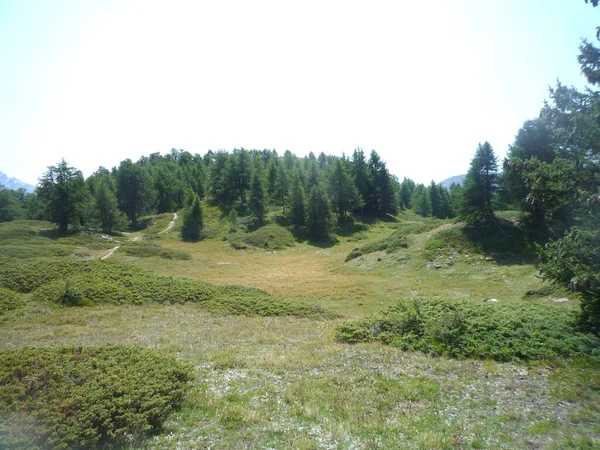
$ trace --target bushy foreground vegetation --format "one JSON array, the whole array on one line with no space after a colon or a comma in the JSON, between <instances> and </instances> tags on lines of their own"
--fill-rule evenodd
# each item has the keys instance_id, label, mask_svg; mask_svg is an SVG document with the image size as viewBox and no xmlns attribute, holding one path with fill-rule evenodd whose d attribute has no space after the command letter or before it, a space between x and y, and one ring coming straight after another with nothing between
<instances>
[{"instance_id":1,"label":"bushy foreground vegetation","mask_svg":"<svg viewBox=\"0 0 600 450\"><path fill-rule=\"evenodd\" d=\"M48 347L0 351L0 448L30 449L43 448L63 449L104 447L111 444L124 444L133 442L148 432L157 431L176 405L182 400L193 375L192 368L172 356L153 350L137 347L107 345L102 347Z\"/></svg>"},{"instance_id":2,"label":"bushy foreground vegetation","mask_svg":"<svg viewBox=\"0 0 600 450\"><path fill-rule=\"evenodd\" d=\"M22 303L19 294L12 290L6 288L0 287L0 318L8 311L18 308Z\"/></svg>"},{"instance_id":3,"label":"bushy foreground vegetation","mask_svg":"<svg viewBox=\"0 0 600 450\"><path fill-rule=\"evenodd\" d=\"M332 315L318 307L276 298L259 289L230 285L219 286L196 280L158 276L134 267L110 261L82 261L71 259L47 258L39 258L31 260L18 260L0 257L0 286L20 292L31 292L34 300L47 301L64 306L87 306L103 304L144 304L153 302L167 304L193 302L210 311L222 314L262 315L269 316L294 315L308 317L328 317Z\"/></svg>"},{"instance_id":4,"label":"bushy foreground vegetation","mask_svg":"<svg viewBox=\"0 0 600 450\"><path fill-rule=\"evenodd\" d=\"M398 302L384 311L356 321L347 322L337 327L335 333L336 339L350 343L379 341L406 350L416 350L432 354L463 358L489 358L501 361L544 359L578 355L589 355L600 356L600 339L596 336L576 331L576 314L559 306L518 302L475 302L471 300L448 300L417 299Z\"/></svg>"}]
</instances>

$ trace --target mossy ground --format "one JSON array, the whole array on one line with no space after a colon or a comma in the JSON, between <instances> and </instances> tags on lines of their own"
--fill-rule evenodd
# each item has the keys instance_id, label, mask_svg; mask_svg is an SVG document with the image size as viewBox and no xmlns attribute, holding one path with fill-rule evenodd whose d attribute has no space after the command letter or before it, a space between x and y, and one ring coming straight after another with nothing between
<instances>
[{"instance_id":1,"label":"mossy ground","mask_svg":"<svg viewBox=\"0 0 600 450\"><path fill-rule=\"evenodd\" d=\"M104 305L87 308L63 308L34 301L29 294L20 294L24 306L7 312L0 328L0 347L10 349L24 346L130 344L159 349L193 364L197 378L181 409L168 419L163 432L144 444L146 448L590 448L600 446L600 385L598 361L591 359L542 360L519 363L433 357L377 343L351 345L334 341L334 328L351 319L360 319L404 299L425 297L435 299L474 301L496 298L501 302L526 302L578 310L577 299L555 304L553 292L523 299L524 293L544 288L536 267L528 254L498 255L491 249L469 249L469 253L435 252L433 260L425 254L426 244L444 229L460 229L461 225L448 222L423 221L409 212L385 221L372 221L355 233L339 232L339 244L316 246L304 241L276 253L263 249L234 250L221 236L227 233L227 221L216 208L206 207L207 238L197 243L182 243L175 228L158 239L161 247L191 254L190 261L131 256L117 252L111 258L161 275L192 278L219 285L236 284L258 288L291 302L306 301L343 316L329 320L293 317L222 316L193 304L126 306ZM374 252L345 263L345 258L353 248L382 240L396 230L405 230L409 245L392 253Z\"/></svg>"}]
</instances>

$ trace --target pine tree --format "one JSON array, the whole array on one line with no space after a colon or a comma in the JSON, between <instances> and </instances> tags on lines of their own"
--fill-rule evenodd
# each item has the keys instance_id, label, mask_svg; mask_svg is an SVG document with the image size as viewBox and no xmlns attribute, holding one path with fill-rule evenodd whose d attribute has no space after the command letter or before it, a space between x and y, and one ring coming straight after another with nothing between
<instances>
[{"instance_id":1,"label":"pine tree","mask_svg":"<svg viewBox=\"0 0 600 450\"><path fill-rule=\"evenodd\" d=\"M254 219L258 226L262 226L265 221L267 211L266 196L261 177L259 172L257 171L253 174L250 196L250 203L249 205L251 214L253 215Z\"/></svg>"},{"instance_id":2,"label":"pine tree","mask_svg":"<svg viewBox=\"0 0 600 450\"><path fill-rule=\"evenodd\" d=\"M312 189L309 200L307 218L307 230L310 237L321 240L329 238L333 228L334 219L331 206L323 188L321 185L317 185Z\"/></svg>"},{"instance_id":3,"label":"pine tree","mask_svg":"<svg viewBox=\"0 0 600 450\"><path fill-rule=\"evenodd\" d=\"M351 165L351 171L354 182L355 185L361 200L360 212L362 216L364 203L371 198L371 191L372 187L370 183L368 167L363 150L359 148L356 148L353 153Z\"/></svg>"},{"instance_id":4,"label":"pine tree","mask_svg":"<svg viewBox=\"0 0 600 450\"><path fill-rule=\"evenodd\" d=\"M401 183L400 192L400 196L401 206L404 208L411 209L411 197L414 191L416 186L414 181L410 179L405 177Z\"/></svg>"},{"instance_id":5,"label":"pine tree","mask_svg":"<svg viewBox=\"0 0 600 450\"><path fill-rule=\"evenodd\" d=\"M431 202L429 194L427 188L422 184L418 184L414 190L411 198L412 210L416 213L424 217L429 217L431 214Z\"/></svg>"},{"instance_id":6,"label":"pine tree","mask_svg":"<svg viewBox=\"0 0 600 450\"><path fill-rule=\"evenodd\" d=\"M118 209L116 196L111 188L109 180L107 178L103 178L98 181L94 198L95 202L94 206L94 214L93 214L100 225L102 231L106 233L110 233L117 228L125 226L126 218L122 212Z\"/></svg>"},{"instance_id":7,"label":"pine tree","mask_svg":"<svg viewBox=\"0 0 600 450\"><path fill-rule=\"evenodd\" d=\"M297 229L304 226L306 223L306 201L304 187L297 173L293 173L290 191L290 200L289 219L291 224Z\"/></svg>"},{"instance_id":8,"label":"pine tree","mask_svg":"<svg viewBox=\"0 0 600 450\"><path fill-rule=\"evenodd\" d=\"M433 180L432 180L428 188L431 208L431 215L436 218L440 218L440 219L445 217L443 204L443 200L442 195L440 191L440 187L437 186Z\"/></svg>"},{"instance_id":9,"label":"pine tree","mask_svg":"<svg viewBox=\"0 0 600 450\"><path fill-rule=\"evenodd\" d=\"M469 222L481 222L488 223L493 221L494 217L492 205L492 198L496 188L497 170L497 159L490 144L486 140L483 144L479 144L474 157L471 162L470 168L465 179L464 190L464 202L462 210L460 214L463 219Z\"/></svg>"},{"instance_id":10,"label":"pine tree","mask_svg":"<svg viewBox=\"0 0 600 450\"><path fill-rule=\"evenodd\" d=\"M277 195L279 203L282 207L283 213L286 214L286 209L287 199L289 187L289 179L288 174L284 165L281 161L278 166L277 183Z\"/></svg>"},{"instance_id":11,"label":"pine tree","mask_svg":"<svg viewBox=\"0 0 600 450\"><path fill-rule=\"evenodd\" d=\"M277 175L278 177L277 166L275 160L271 160L268 167L267 172L267 192L270 200L273 202L276 200L277 186Z\"/></svg>"},{"instance_id":12,"label":"pine tree","mask_svg":"<svg viewBox=\"0 0 600 450\"><path fill-rule=\"evenodd\" d=\"M371 188L370 198L365 200L368 210L380 216L384 216L389 213L393 214L397 211L394 203L394 197L391 182L391 177L388 171L385 163L379 156L374 149L371 153L368 165Z\"/></svg>"},{"instance_id":13,"label":"pine tree","mask_svg":"<svg viewBox=\"0 0 600 450\"><path fill-rule=\"evenodd\" d=\"M184 213L181 235L184 240L193 241L200 239L203 226L203 212L199 198L195 193L191 207L187 208Z\"/></svg>"},{"instance_id":14,"label":"pine tree","mask_svg":"<svg viewBox=\"0 0 600 450\"><path fill-rule=\"evenodd\" d=\"M152 180L147 168L138 163L133 163L129 158L121 162L116 174L117 184L117 197L120 209L126 214L134 227L137 227L137 218L139 214L147 212L153 203L155 196Z\"/></svg>"}]
</instances>

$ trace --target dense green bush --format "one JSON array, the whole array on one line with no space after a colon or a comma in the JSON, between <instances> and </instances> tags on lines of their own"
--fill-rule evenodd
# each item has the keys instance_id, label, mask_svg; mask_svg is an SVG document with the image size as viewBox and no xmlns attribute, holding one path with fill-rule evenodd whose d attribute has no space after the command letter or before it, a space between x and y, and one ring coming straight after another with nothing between
<instances>
[{"instance_id":1,"label":"dense green bush","mask_svg":"<svg viewBox=\"0 0 600 450\"><path fill-rule=\"evenodd\" d=\"M20 298L19 294L9 289L4 288L0 287L0 317L10 310L16 309L20 306L22 302Z\"/></svg>"},{"instance_id":2,"label":"dense green bush","mask_svg":"<svg viewBox=\"0 0 600 450\"><path fill-rule=\"evenodd\" d=\"M584 327L600 335L600 232L596 229L587 229L574 227L566 231L562 239L549 241L544 247L538 245L538 250L544 277L564 287L580 293L582 299L581 304L580 322Z\"/></svg>"},{"instance_id":3,"label":"dense green bush","mask_svg":"<svg viewBox=\"0 0 600 450\"><path fill-rule=\"evenodd\" d=\"M373 253L379 251L384 251L389 254L402 248L408 248L408 242L406 236L399 231L394 231L390 236L372 243L367 244L359 248L354 249L346 256L346 262L368 253Z\"/></svg>"},{"instance_id":4,"label":"dense green bush","mask_svg":"<svg viewBox=\"0 0 600 450\"><path fill-rule=\"evenodd\" d=\"M442 300L422 299L399 302L382 312L360 320L343 323L335 329L335 339L351 343L376 341L405 349L456 357L489 358L502 361L511 360L529 360L539 358L553 358L581 354L600 356L600 338L577 331L575 313L560 306L513 302L498 303L461 300Z\"/></svg>"},{"instance_id":5,"label":"dense green bush","mask_svg":"<svg viewBox=\"0 0 600 450\"><path fill-rule=\"evenodd\" d=\"M151 431L158 431L166 418L182 399L193 376L192 369L172 356L153 350L137 347L107 345L102 347L25 348L21 349L0 351L0 448L50 448L55 449L94 448L127 443Z\"/></svg>"},{"instance_id":6,"label":"dense green bush","mask_svg":"<svg viewBox=\"0 0 600 450\"><path fill-rule=\"evenodd\" d=\"M42 258L31 260L16 260L0 257L0 286L21 292L32 292L33 300L48 301L65 306L85 306L99 304L144 304L152 302L171 304L193 302L208 310L223 314L262 315L291 315L328 317L327 313L310 305L278 299L259 289L240 286L225 285L221 286L190 279L159 276L135 267L112 261L83 261L55 258Z\"/></svg>"}]
</instances>

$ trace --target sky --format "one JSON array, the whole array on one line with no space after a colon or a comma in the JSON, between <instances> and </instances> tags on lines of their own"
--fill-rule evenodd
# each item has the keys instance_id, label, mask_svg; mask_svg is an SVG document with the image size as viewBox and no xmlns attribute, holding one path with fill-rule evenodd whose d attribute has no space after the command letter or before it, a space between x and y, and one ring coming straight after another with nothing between
<instances>
[{"instance_id":1,"label":"sky","mask_svg":"<svg viewBox=\"0 0 600 450\"><path fill-rule=\"evenodd\" d=\"M48 167L64 159L88 176L101 166L111 168L124 159L181 149L194 153L239 148L288 150L301 157L311 152L350 156L356 147L379 152L392 174L426 184L466 172L479 142L489 141L501 161L524 120L535 118L556 81L583 89L586 84L576 60L582 37L595 42L595 29L600 23L600 10L580 0L501 0L291 1L13 0L0 0L0 171L33 185Z\"/></svg>"}]
</instances>

